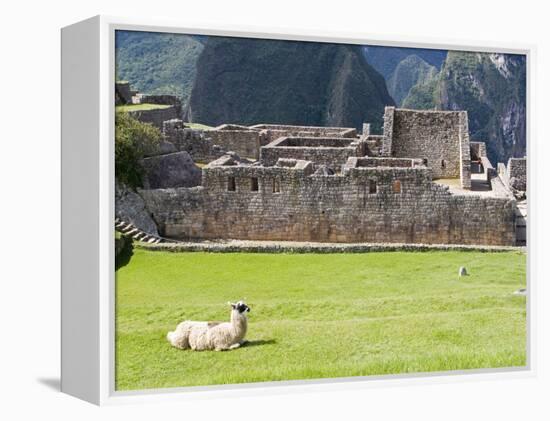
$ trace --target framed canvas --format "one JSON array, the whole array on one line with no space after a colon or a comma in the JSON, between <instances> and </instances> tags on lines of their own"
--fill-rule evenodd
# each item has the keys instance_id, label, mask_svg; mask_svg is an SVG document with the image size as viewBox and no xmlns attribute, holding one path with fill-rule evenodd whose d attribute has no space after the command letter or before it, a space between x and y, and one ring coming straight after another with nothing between
<instances>
[{"instance_id":1,"label":"framed canvas","mask_svg":"<svg viewBox=\"0 0 550 421\"><path fill-rule=\"evenodd\" d=\"M62 29L62 391L97 404L200 397L364 387L395 382L430 382L532 375L534 371L531 330L533 281L528 278L530 155L532 151L529 128L532 47L410 40L353 34L284 33L269 29L204 27L98 16Z\"/></svg>"}]
</instances>

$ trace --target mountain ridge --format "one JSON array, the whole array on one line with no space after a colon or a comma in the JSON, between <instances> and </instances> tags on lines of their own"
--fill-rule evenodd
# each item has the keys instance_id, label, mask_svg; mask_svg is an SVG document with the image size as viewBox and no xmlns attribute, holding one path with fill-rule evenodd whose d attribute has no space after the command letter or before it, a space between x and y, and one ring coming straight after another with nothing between
<instances>
[{"instance_id":1,"label":"mountain ridge","mask_svg":"<svg viewBox=\"0 0 550 421\"><path fill-rule=\"evenodd\" d=\"M385 105L395 105L387 90L384 78L366 62L359 47L349 45L272 40L219 38L210 37L197 63L197 73L186 114L189 120L211 125L226 123L253 124L264 123L310 125L334 125L361 128L363 122L372 122L376 129L380 130Z\"/></svg>"},{"instance_id":2,"label":"mountain ridge","mask_svg":"<svg viewBox=\"0 0 550 421\"><path fill-rule=\"evenodd\" d=\"M408 108L454 110L467 110L469 118L470 138L486 142L489 157L494 162L506 162L509 157L524 157L526 150L526 67L525 56L515 55L450 51L438 75L429 80L414 86L402 104Z\"/></svg>"},{"instance_id":3,"label":"mountain ridge","mask_svg":"<svg viewBox=\"0 0 550 421\"><path fill-rule=\"evenodd\" d=\"M187 102L196 73L196 62L204 47L204 37L191 35L133 31L116 31L115 56L117 78L129 81L132 87L146 94L169 94L179 96L183 103Z\"/></svg>"},{"instance_id":4,"label":"mountain ridge","mask_svg":"<svg viewBox=\"0 0 550 421\"><path fill-rule=\"evenodd\" d=\"M433 78L438 73L438 69L434 66L431 65L417 55L413 54L403 59L396 67L387 81L388 91L397 104L402 105L403 101L413 86L425 83Z\"/></svg>"}]
</instances>

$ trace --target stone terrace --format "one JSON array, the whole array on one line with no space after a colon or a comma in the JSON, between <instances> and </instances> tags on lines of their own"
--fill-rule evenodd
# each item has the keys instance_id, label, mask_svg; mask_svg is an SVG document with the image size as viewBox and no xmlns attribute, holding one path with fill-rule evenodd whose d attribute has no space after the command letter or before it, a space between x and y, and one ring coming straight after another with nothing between
<instances>
[{"instance_id":1,"label":"stone terrace","mask_svg":"<svg viewBox=\"0 0 550 421\"><path fill-rule=\"evenodd\" d=\"M164 149L173 153L148 160L161 163L180 152L186 151L194 160L204 164L199 186L196 181L186 186L185 179L166 186L160 179L148 185L149 189L138 190L148 217L155 221L160 236L185 241L252 241L314 243L394 244L515 246L518 227L525 232L526 217L519 218L512 184L525 188L526 160L511 160L507 167L499 165L499 174L487 158L484 142L469 142L467 112L416 111L387 107L384 116L383 135L370 134L370 124L364 124L362 135L352 128L260 124L253 126L225 124L209 130L189 129L180 119L165 121L163 125ZM167 102L170 98L158 97L150 101Z\"/></svg>"},{"instance_id":2,"label":"stone terrace","mask_svg":"<svg viewBox=\"0 0 550 421\"><path fill-rule=\"evenodd\" d=\"M417 159L350 157L339 175L316 175L314 162L297 159L280 159L273 167L247 163L226 155L203 168L202 186L190 189L145 190L141 192L163 236L180 239L221 239L304 241L350 243L356 242L515 245L514 199L458 195L450 193L449 188L432 182L432 171Z\"/></svg>"}]
</instances>

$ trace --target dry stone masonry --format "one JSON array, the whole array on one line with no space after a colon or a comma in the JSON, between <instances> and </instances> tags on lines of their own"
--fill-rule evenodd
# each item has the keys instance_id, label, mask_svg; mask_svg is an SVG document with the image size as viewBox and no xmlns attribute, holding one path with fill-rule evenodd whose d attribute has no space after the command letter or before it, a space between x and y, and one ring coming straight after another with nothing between
<instances>
[{"instance_id":1,"label":"dry stone masonry","mask_svg":"<svg viewBox=\"0 0 550 421\"><path fill-rule=\"evenodd\" d=\"M526 158L510 158L506 166L503 164L499 164L499 174L507 186L509 186L513 191L518 192L525 192L527 189L527 165Z\"/></svg>"},{"instance_id":2,"label":"dry stone masonry","mask_svg":"<svg viewBox=\"0 0 550 421\"><path fill-rule=\"evenodd\" d=\"M129 112L133 117L145 123L149 123L159 128L162 128L163 122L167 120L179 118L176 106L169 106L165 108L158 108L147 110L138 110Z\"/></svg>"},{"instance_id":3,"label":"dry stone masonry","mask_svg":"<svg viewBox=\"0 0 550 421\"><path fill-rule=\"evenodd\" d=\"M361 134L350 128L314 127L262 124L251 126L228 124L208 130L189 129L181 120L173 119L163 122L164 141L178 151L170 160L185 152L196 162L203 162L202 175L189 184L189 174L178 181L168 169L169 184L163 183L164 176L158 167L159 158L154 158L156 175L149 174L147 188L138 191L161 236L184 241L207 240L295 241L321 243L366 243L516 246L517 204L509 184L525 186L525 160L511 160L500 175L487 159L484 142L470 142L466 111L419 111L386 107L382 135L371 134L369 124L365 124ZM193 168L186 159L186 169Z\"/></svg>"},{"instance_id":4,"label":"dry stone masonry","mask_svg":"<svg viewBox=\"0 0 550 421\"><path fill-rule=\"evenodd\" d=\"M195 162L207 163L224 155L228 151L214 142L212 138L208 136L209 131L205 131L193 129L186 127L182 121L178 119L171 119L163 123L162 131L166 142L174 145L177 151L184 151L190 154Z\"/></svg>"},{"instance_id":5,"label":"dry stone masonry","mask_svg":"<svg viewBox=\"0 0 550 421\"><path fill-rule=\"evenodd\" d=\"M261 164L265 166L274 166L280 158L292 158L312 161L319 165L325 165L339 172L341 167L345 164L350 157L359 157L365 155L365 143L353 138L304 137L281 137L266 146L261 148L260 159Z\"/></svg>"},{"instance_id":6,"label":"dry stone masonry","mask_svg":"<svg viewBox=\"0 0 550 421\"><path fill-rule=\"evenodd\" d=\"M314 174L314 162L299 160L281 160L274 166L237 164L229 157L223 157L203 168L203 186L192 189L147 190L141 192L161 231L166 237L182 239L227 238L258 240L285 240L327 242L394 242L402 243L510 245L515 242L514 223L514 201L507 198L487 198L474 195L454 196L445 187L432 182L432 170L413 160L389 163L390 158L382 158L384 162L376 163L377 158L350 158L341 174L327 176Z\"/></svg>"},{"instance_id":7,"label":"dry stone masonry","mask_svg":"<svg viewBox=\"0 0 550 421\"><path fill-rule=\"evenodd\" d=\"M462 188L470 188L470 154L467 113L463 111L425 111L396 109L387 106L384 121L384 128L383 153L389 156L423 158L432 169L434 177L443 178L460 178Z\"/></svg>"},{"instance_id":8,"label":"dry stone masonry","mask_svg":"<svg viewBox=\"0 0 550 421\"><path fill-rule=\"evenodd\" d=\"M354 140L357 136L356 129L352 128L324 127L305 126L271 125L261 124L248 127L234 124L224 124L205 132L205 137L211 139L214 144L228 151L232 151L245 158L258 159L260 155L261 148L280 138L285 137L305 138L316 137L348 138Z\"/></svg>"}]
</instances>

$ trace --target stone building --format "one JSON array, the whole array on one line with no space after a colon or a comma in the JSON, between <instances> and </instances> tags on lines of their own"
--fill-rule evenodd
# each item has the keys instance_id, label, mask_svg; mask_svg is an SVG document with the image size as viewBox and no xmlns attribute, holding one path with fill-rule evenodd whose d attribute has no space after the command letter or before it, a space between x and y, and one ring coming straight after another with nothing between
<instances>
[{"instance_id":1,"label":"stone building","mask_svg":"<svg viewBox=\"0 0 550 421\"><path fill-rule=\"evenodd\" d=\"M360 135L354 129L267 125L246 126L226 125L207 131L190 130L177 120L164 123L165 140L191 155L195 161L205 161L200 184L195 186L146 189L138 191L161 236L184 240L220 239L281 240L327 242L369 242L444 244L516 245L517 202L510 188L487 159L484 143L469 141L466 112L417 111L386 107L384 119L384 134L372 135L367 123Z\"/></svg>"},{"instance_id":2,"label":"stone building","mask_svg":"<svg viewBox=\"0 0 550 421\"><path fill-rule=\"evenodd\" d=\"M423 158L428 166L432 169L434 178L459 178L461 186L466 189L471 187L470 170L470 160L471 156L469 138L467 113L463 111L425 111L398 109L387 107L385 112L384 119L383 154L387 156Z\"/></svg>"},{"instance_id":3,"label":"stone building","mask_svg":"<svg viewBox=\"0 0 550 421\"><path fill-rule=\"evenodd\" d=\"M304 126L276 125L259 124L251 127L232 124L224 124L205 132L205 137L210 138L213 143L226 150L232 151L238 154L242 157L258 159L262 148L275 140L285 137L294 137L298 138L307 137L328 137L353 139L357 137L356 129L352 128L326 127Z\"/></svg>"}]
</instances>

